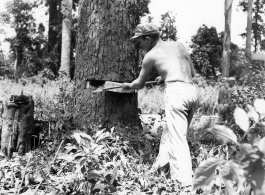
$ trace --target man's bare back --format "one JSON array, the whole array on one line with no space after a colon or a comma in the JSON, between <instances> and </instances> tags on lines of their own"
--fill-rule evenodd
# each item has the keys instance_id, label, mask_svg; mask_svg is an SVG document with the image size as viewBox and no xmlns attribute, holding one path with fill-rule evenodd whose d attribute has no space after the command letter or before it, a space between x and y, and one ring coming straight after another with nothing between
<instances>
[{"instance_id":1,"label":"man's bare back","mask_svg":"<svg viewBox=\"0 0 265 195\"><path fill-rule=\"evenodd\" d=\"M192 63L188 52L183 44L179 42L169 41L166 42L162 41L158 41L155 47L146 54L146 57L149 58L153 59L153 64L157 69L162 78L164 82L177 81L192 82L192 76L194 76L194 71Z\"/></svg>"}]
</instances>

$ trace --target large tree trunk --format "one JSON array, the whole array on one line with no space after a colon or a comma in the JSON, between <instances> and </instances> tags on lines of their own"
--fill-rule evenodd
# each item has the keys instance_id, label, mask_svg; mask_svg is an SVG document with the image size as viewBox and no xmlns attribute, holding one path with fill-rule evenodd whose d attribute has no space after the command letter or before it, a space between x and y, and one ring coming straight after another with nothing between
<instances>
[{"instance_id":1,"label":"large tree trunk","mask_svg":"<svg viewBox=\"0 0 265 195\"><path fill-rule=\"evenodd\" d=\"M229 76L230 62L231 61L230 58L231 52L230 48L231 42L231 20L232 6L233 0L225 0L225 27L223 44L223 48L222 63L222 75L223 77L227 77Z\"/></svg>"},{"instance_id":2,"label":"large tree trunk","mask_svg":"<svg viewBox=\"0 0 265 195\"><path fill-rule=\"evenodd\" d=\"M137 109L137 93L132 93L124 94L112 92L103 92L95 94L91 92L106 81L122 82L134 80L137 76L137 71L139 56L139 46L135 43L129 40L136 26L140 21L140 12L141 2L137 0L117 1L96 0L94 1L84 0L80 6L80 12L77 47L75 77L77 89L76 96L76 109L75 118L78 123L83 126L90 126L93 124L98 124L102 125L107 122L111 124L118 123L129 125L140 125ZM92 81L88 89L84 89L87 80Z\"/></svg>"},{"instance_id":3,"label":"large tree trunk","mask_svg":"<svg viewBox=\"0 0 265 195\"><path fill-rule=\"evenodd\" d=\"M72 12L73 0L63 0L62 3L62 9L67 11L63 17L62 26L62 43L61 58L61 62L60 71L64 72L69 79L70 77L70 61L71 43L71 35L72 17Z\"/></svg>"},{"instance_id":4,"label":"large tree trunk","mask_svg":"<svg viewBox=\"0 0 265 195\"><path fill-rule=\"evenodd\" d=\"M252 26L252 8L253 0L248 0L248 9L247 24L247 28L246 43L246 55L249 60L251 57L251 42Z\"/></svg>"},{"instance_id":5,"label":"large tree trunk","mask_svg":"<svg viewBox=\"0 0 265 195\"><path fill-rule=\"evenodd\" d=\"M11 101L5 102L4 106L3 117L2 129L1 140L1 149L4 154L9 158L11 158L14 151L18 151L18 154L21 155L25 152L30 151L31 147L31 135L33 134L34 126L34 104L31 96L26 96L20 95L22 96L11 96Z\"/></svg>"}]
</instances>

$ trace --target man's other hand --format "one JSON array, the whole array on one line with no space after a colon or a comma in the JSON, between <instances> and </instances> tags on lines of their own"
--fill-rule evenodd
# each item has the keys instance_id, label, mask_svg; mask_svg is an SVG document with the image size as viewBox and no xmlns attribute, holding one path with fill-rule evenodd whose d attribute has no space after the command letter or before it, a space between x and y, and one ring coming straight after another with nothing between
<instances>
[{"instance_id":1,"label":"man's other hand","mask_svg":"<svg viewBox=\"0 0 265 195\"><path fill-rule=\"evenodd\" d=\"M164 82L161 76L159 76L154 80L157 81L158 86L159 85L164 83Z\"/></svg>"},{"instance_id":2,"label":"man's other hand","mask_svg":"<svg viewBox=\"0 0 265 195\"><path fill-rule=\"evenodd\" d=\"M122 87L124 90L128 90L131 89L130 84L131 83L123 83Z\"/></svg>"}]
</instances>

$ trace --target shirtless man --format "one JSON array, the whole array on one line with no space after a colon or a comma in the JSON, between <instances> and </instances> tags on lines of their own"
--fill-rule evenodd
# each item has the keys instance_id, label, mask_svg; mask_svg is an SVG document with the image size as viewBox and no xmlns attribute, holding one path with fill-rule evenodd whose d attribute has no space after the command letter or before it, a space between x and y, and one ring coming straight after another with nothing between
<instances>
[{"instance_id":1,"label":"shirtless man","mask_svg":"<svg viewBox=\"0 0 265 195\"><path fill-rule=\"evenodd\" d=\"M166 117L168 129L164 129L161 139L159 154L156 162L153 167L155 169L163 167L168 164L171 179L179 181L182 186L188 186L192 184L192 165L189 147L186 139L187 131L196 108L197 100L197 92L195 87L192 83L192 77L195 75L193 66L188 52L184 45L178 42L168 41L164 41L160 39L159 28L153 24L149 23L143 25L141 24L136 27L135 34L132 38L139 42L141 47L147 52L143 60L142 68L138 78L131 83L123 83L123 89L139 89L143 88L153 66L155 66L160 75L156 80L158 84L165 83L165 92L164 96Z\"/></svg>"}]
</instances>

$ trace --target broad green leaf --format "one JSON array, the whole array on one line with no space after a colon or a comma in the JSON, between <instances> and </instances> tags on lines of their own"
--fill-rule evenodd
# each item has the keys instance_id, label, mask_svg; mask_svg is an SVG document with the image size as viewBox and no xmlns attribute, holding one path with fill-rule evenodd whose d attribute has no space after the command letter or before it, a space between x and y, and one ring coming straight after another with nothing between
<instances>
[{"instance_id":1,"label":"broad green leaf","mask_svg":"<svg viewBox=\"0 0 265 195\"><path fill-rule=\"evenodd\" d=\"M111 193L117 192L117 188L113 186L108 186L108 189L110 190L110 194Z\"/></svg>"},{"instance_id":2,"label":"broad green leaf","mask_svg":"<svg viewBox=\"0 0 265 195\"><path fill-rule=\"evenodd\" d=\"M265 155L265 137L264 137L259 141L258 146L259 150Z\"/></svg>"},{"instance_id":3,"label":"broad green leaf","mask_svg":"<svg viewBox=\"0 0 265 195\"><path fill-rule=\"evenodd\" d=\"M90 171L87 175L87 179L94 179L101 178L101 176L97 173L93 172L95 171Z\"/></svg>"},{"instance_id":4,"label":"broad green leaf","mask_svg":"<svg viewBox=\"0 0 265 195\"><path fill-rule=\"evenodd\" d=\"M87 158L85 157L83 157L79 162L79 166L82 167L83 167L83 165L87 162Z\"/></svg>"},{"instance_id":5,"label":"broad green leaf","mask_svg":"<svg viewBox=\"0 0 265 195\"><path fill-rule=\"evenodd\" d=\"M13 172L10 176L10 185L13 186L15 185L15 178ZM0 180L1 180L1 179L0 178Z\"/></svg>"},{"instance_id":6,"label":"broad green leaf","mask_svg":"<svg viewBox=\"0 0 265 195\"><path fill-rule=\"evenodd\" d=\"M98 138L106 129L104 127L104 129L97 131L95 135L95 138Z\"/></svg>"},{"instance_id":7,"label":"broad green leaf","mask_svg":"<svg viewBox=\"0 0 265 195\"><path fill-rule=\"evenodd\" d=\"M105 145L99 145L95 148L94 152L95 154L100 155L104 153L109 149L105 148Z\"/></svg>"},{"instance_id":8,"label":"broad green leaf","mask_svg":"<svg viewBox=\"0 0 265 195\"><path fill-rule=\"evenodd\" d=\"M106 133L103 133L97 138L96 143L100 143L98 142L102 141L109 139L112 139L112 137L109 132L104 132Z\"/></svg>"},{"instance_id":9,"label":"broad green leaf","mask_svg":"<svg viewBox=\"0 0 265 195\"><path fill-rule=\"evenodd\" d=\"M112 171L104 171L103 175L106 180L109 184L113 184L111 183L112 177Z\"/></svg>"},{"instance_id":10,"label":"broad green leaf","mask_svg":"<svg viewBox=\"0 0 265 195\"><path fill-rule=\"evenodd\" d=\"M249 120L248 116L244 110L238 107L234 110L234 115L233 113L235 121L235 122L240 128L246 132L249 128Z\"/></svg>"},{"instance_id":11,"label":"broad green leaf","mask_svg":"<svg viewBox=\"0 0 265 195\"><path fill-rule=\"evenodd\" d=\"M259 114L264 115L265 115L265 101L262 99L257 99L254 101L254 105L255 109Z\"/></svg>"},{"instance_id":12,"label":"broad green leaf","mask_svg":"<svg viewBox=\"0 0 265 195\"><path fill-rule=\"evenodd\" d=\"M83 132L75 131L72 135L75 139L79 145L83 144L83 143L87 145L88 146L90 146L92 142L92 140L91 136L90 136Z\"/></svg>"},{"instance_id":13,"label":"broad green leaf","mask_svg":"<svg viewBox=\"0 0 265 195\"><path fill-rule=\"evenodd\" d=\"M1 168L0 171L0 182L2 178L5 178L5 174L3 170Z\"/></svg>"},{"instance_id":14,"label":"broad green leaf","mask_svg":"<svg viewBox=\"0 0 265 195\"><path fill-rule=\"evenodd\" d=\"M236 191L234 190L232 182L225 179L224 178L224 183L226 187L228 194L229 195L237 195Z\"/></svg>"},{"instance_id":15,"label":"broad green leaf","mask_svg":"<svg viewBox=\"0 0 265 195\"><path fill-rule=\"evenodd\" d=\"M97 189L101 190L102 191L103 191L110 185L106 184L100 182L102 181L98 181L95 185L93 189L93 191Z\"/></svg>"},{"instance_id":16,"label":"broad green leaf","mask_svg":"<svg viewBox=\"0 0 265 195\"><path fill-rule=\"evenodd\" d=\"M252 133L248 133L247 138L248 136L248 142L253 145L257 145L257 143L258 143L260 139L258 133L256 132L250 132Z\"/></svg>"},{"instance_id":17,"label":"broad green leaf","mask_svg":"<svg viewBox=\"0 0 265 195\"><path fill-rule=\"evenodd\" d=\"M226 161L214 158L210 158L200 163L194 174L194 177L193 190L195 190L199 188L204 186L208 186L216 177L215 171L217 167Z\"/></svg>"},{"instance_id":18,"label":"broad green leaf","mask_svg":"<svg viewBox=\"0 0 265 195\"><path fill-rule=\"evenodd\" d=\"M71 154L59 153L57 157L57 160L65 160L67 162L72 162L75 158L75 156Z\"/></svg>"},{"instance_id":19,"label":"broad green leaf","mask_svg":"<svg viewBox=\"0 0 265 195\"><path fill-rule=\"evenodd\" d=\"M122 192L118 192L117 195L125 195L130 194L128 193L132 191L128 190L124 190L124 188Z\"/></svg>"},{"instance_id":20,"label":"broad green leaf","mask_svg":"<svg viewBox=\"0 0 265 195\"><path fill-rule=\"evenodd\" d=\"M222 185L222 178L219 176L217 176L215 181L215 185L219 187L223 186Z\"/></svg>"},{"instance_id":21,"label":"broad green leaf","mask_svg":"<svg viewBox=\"0 0 265 195\"><path fill-rule=\"evenodd\" d=\"M222 177L227 180L236 181L238 184L242 176L243 172L243 171L238 164L237 164L232 161L229 161L225 163L222 168L221 173Z\"/></svg>"},{"instance_id":22,"label":"broad green leaf","mask_svg":"<svg viewBox=\"0 0 265 195\"><path fill-rule=\"evenodd\" d=\"M265 122L264 123L263 121L258 123L259 125L259 130L263 132L265 132Z\"/></svg>"},{"instance_id":23,"label":"broad green leaf","mask_svg":"<svg viewBox=\"0 0 265 195\"><path fill-rule=\"evenodd\" d=\"M26 174L24 179L25 185L26 186L28 186L30 182L29 181L29 174Z\"/></svg>"},{"instance_id":24,"label":"broad green leaf","mask_svg":"<svg viewBox=\"0 0 265 195\"><path fill-rule=\"evenodd\" d=\"M87 168L84 166L82 166L80 170L81 173L85 174L87 172ZM79 171L78 168L77 170Z\"/></svg>"},{"instance_id":25,"label":"broad green leaf","mask_svg":"<svg viewBox=\"0 0 265 195\"><path fill-rule=\"evenodd\" d=\"M110 131L111 131L111 135L112 135L115 129L115 127L113 126Z\"/></svg>"},{"instance_id":26,"label":"broad green leaf","mask_svg":"<svg viewBox=\"0 0 265 195\"><path fill-rule=\"evenodd\" d=\"M250 119L254 120L256 123L259 121L259 115L256 111L254 107L248 104L246 107L248 111L247 110L247 114L249 118Z\"/></svg>"},{"instance_id":27,"label":"broad green leaf","mask_svg":"<svg viewBox=\"0 0 265 195\"><path fill-rule=\"evenodd\" d=\"M214 125L214 126L208 129L208 131L212 133L217 139L221 140L225 143L233 142L237 144L237 138L233 131L229 128L225 126L221 125Z\"/></svg>"},{"instance_id":28,"label":"broad green leaf","mask_svg":"<svg viewBox=\"0 0 265 195\"><path fill-rule=\"evenodd\" d=\"M67 151L67 153L69 153L73 150L77 150L77 147L72 145L68 145L64 147Z\"/></svg>"},{"instance_id":29,"label":"broad green leaf","mask_svg":"<svg viewBox=\"0 0 265 195\"><path fill-rule=\"evenodd\" d=\"M205 193L204 191L202 195L210 195L212 191L213 190L206 190ZM216 192L218 193L218 191ZM217 194L217 195L218 195L219 194Z\"/></svg>"},{"instance_id":30,"label":"broad green leaf","mask_svg":"<svg viewBox=\"0 0 265 195\"><path fill-rule=\"evenodd\" d=\"M118 170L115 168L113 171L112 178L110 183L113 184L114 180L118 177Z\"/></svg>"},{"instance_id":31,"label":"broad green leaf","mask_svg":"<svg viewBox=\"0 0 265 195\"><path fill-rule=\"evenodd\" d=\"M243 154L248 154L256 152L255 151L254 147L250 144L246 143L240 145L242 155Z\"/></svg>"},{"instance_id":32,"label":"broad green leaf","mask_svg":"<svg viewBox=\"0 0 265 195\"><path fill-rule=\"evenodd\" d=\"M34 195L35 194L34 190L33 190L29 188L24 192L19 194L22 195Z\"/></svg>"},{"instance_id":33,"label":"broad green leaf","mask_svg":"<svg viewBox=\"0 0 265 195\"><path fill-rule=\"evenodd\" d=\"M265 191L265 171L262 160L258 160L253 166L255 166L255 168L253 168L253 172L249 174L251 182L252 187L254 191L254 194L259 195L263 195Z\"/></svg>"},{"instance_id":34,"label":"broad green leaf","mask_svg":"<svg viewBox=\"0 0 265 195\"><path fill-rule=\"evenodd\" d=\"M74 155L74 160L78 160L85 156L86 155L82 153L78 153Z\"/></svg>"}]
</instances>

